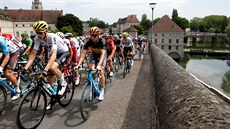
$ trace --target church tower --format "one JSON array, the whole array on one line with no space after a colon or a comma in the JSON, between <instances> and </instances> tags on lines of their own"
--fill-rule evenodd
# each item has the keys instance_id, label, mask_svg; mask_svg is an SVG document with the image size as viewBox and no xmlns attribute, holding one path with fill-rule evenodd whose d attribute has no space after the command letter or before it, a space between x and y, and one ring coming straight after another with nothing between
<instances>
[{"instance_id":1,"label":"church tower","mask_svg":"<svg viewBox=\"0 0 230 129\"><path fill-rule=\"evenodd\" d=\"M32 8L31 6L32 10L43 10L42 2L38 0L34 0L33 2L32 0Z\"/></svg>"}]
</instances>

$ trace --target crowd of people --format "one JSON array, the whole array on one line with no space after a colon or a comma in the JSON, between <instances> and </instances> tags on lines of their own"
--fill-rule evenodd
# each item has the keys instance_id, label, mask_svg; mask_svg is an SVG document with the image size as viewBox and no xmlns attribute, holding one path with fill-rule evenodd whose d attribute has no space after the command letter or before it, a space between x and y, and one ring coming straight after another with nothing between
<instances>
[{"instance_id":1,"label":"crowd of people","mask_svg":"<svg viewBox=\"0 0 230 129\"><path fill-rule=\"evenodd\" d=\"M92 27L90 30L90 35L82 37L76 37L71 33L62 33L64 32L50 33L48 31L48 26L47 22L43 21L38 21L34 24L33 28L36 34L29 35L25 32L21 34L21 42L17 37L12 34L6 34L0 30L0 73L3 74L4 73L6 78L10 81L15 88L18 93L12 96L12 100L16 100L20 95L20 89L17 85L17 80L13 73L16 65L19 58L24 57L22 58L28 57L27 62L23 70L24 72L28 71L37 56L44 56L46 61L46 65L42 72L42 76L46 78L49 83L48 83L52 88L54 85L54 77L60 80L61 87L57 94L61 95L65 92L67 83L64 78L64 73L58 68L64 64L70 65L71 64L76 64L76 71L81 67L81 65L85 60L87 53L92 53L88 62L88 67L94 69L98 69L101 76L100 83L101 92L98 98L100 100L104 100L105 75L104 77L105 67L109 72L109 76L113 76L114 72L112 62L113 64L113 58L117 56L116 53L122 53L123 60L125 60L128 53L135 54L139 53L140 61L143 59L143 53L145 45L146 39L144 36L139 36L134 38L130 36L127 32L120 34L115 34L111 35L107 33L102 34L101 30L97 27ZM79 78L75 80L76 86L79 82ZM53 75L48 75L49 71ZM133 60L132 63L133 66Z\"/></svg>"}]
</instances>

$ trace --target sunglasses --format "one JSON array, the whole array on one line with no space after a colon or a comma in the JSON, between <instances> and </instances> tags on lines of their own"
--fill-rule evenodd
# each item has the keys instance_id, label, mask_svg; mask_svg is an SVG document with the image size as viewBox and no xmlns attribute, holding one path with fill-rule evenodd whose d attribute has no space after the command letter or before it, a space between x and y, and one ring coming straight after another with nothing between
<instances>
[{"instance_id":1,"label":"sunglasses","mask_svg":"<svg viewBox=\"0 0 230 129\"><path fill-rule=\"evenodd\" d=\"M37 35L40 35L44 33L44 31L39 31L41 32L36 32Z\"/></svg>"},{"instance_id":2,"label":"sunglasses","mask_svg":"<svg viewBox=\"0 0 230 129\"><path fill-rule=\"evenodd\" d=\"M91 35L91 37L97 37L99 35Z\"/></svg>"}]
</instances>

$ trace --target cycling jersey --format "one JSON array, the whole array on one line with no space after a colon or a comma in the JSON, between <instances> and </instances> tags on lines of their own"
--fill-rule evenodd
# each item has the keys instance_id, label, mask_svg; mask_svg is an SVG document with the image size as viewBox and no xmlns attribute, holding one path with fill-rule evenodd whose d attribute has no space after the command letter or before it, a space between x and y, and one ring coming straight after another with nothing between
<instances>
[{"instance_id":1,"label":"cycling jersey","mask_svg":"<svg viewBox=\"0 0 230 129\"><path fill-rule=\"evenodd\" d=\"M35 41L33 50L34 49L38 51L39 49L40 44L41 46L45 47L49 54L51 54L52 51L56 51L57 53L58 54L63 53L67 51L69 51L68 47L61 38L57 35L52 33L48 33L47 36L47 42L46 42L43 40L37 37L35 37Z\"/></svg>"},{"instance_id":2,"label":"cycling jersey","mask_svg":"<svg viewBox=\"0 0 230 129\"><path fill-rule=\"evenodd\" d=\"M72 42L75 47L76 49L77 47L77 56L80 56L80 51L79 47L80 47L78 39L74 38L70 38L70 42L71 40Z\"/></svg>"},{"instance_id":3,"label":"cycling jersey","mask_svg":"<svg viewBox=\"0 0 230 129\"><path fill-rule=\"evenodd\" d=\"M28 48L28 46L32 46L32 44L33 42L31 38L27 38L26 40L21 40L21 42L27 46Z\"/></svg>"},{"instance_id":4,"label":"cycling jersey","mask_svg":"<svg viewBox=\"0 0 230 129\"><path fill-rule=\"evenodd\" d=\"M111 51L110 52L114 50L115 50L115 48L114 41L112 39L108 39L106 45L107 51Z\"/></svg>"},{"instance_id":5,"label":"cycling jersey","mask_svg":"<svg viewBox=\"0 0 230 129\"><path fill-rule=\"evenodd\" d=\"M124 46L125 47L131 47L133 44L132 39L129 37L127 37L126 42L123 38L121 41L121 42Z\"/></svg>"},{"instance_id":6,"label":"cycling jersey","mask_svg":"<svg viewBox=\"0 0 230 129\"><path fill-rule=\"evenodd\" d=\"M96 58L100 58L100 57L102 50L106 50L105 41L102 39L100 37L97 43L95 43L91 40L93 39L89 39L87 43L84 45L84 49L86 50L90 47L91 47L92 53L95 59Z\"/></svg>"},{"instance_id":7,"label":"cycling jersey","mask_svg":"<svg viewBox=\"0 0 230 129\"><path fill-rule=\"evenodd\" d=\"M0 51L4 54L11 54L15 52L20 48L10 40L9 40L2 36L0 36Z\"/></svg>"}]
</instances>

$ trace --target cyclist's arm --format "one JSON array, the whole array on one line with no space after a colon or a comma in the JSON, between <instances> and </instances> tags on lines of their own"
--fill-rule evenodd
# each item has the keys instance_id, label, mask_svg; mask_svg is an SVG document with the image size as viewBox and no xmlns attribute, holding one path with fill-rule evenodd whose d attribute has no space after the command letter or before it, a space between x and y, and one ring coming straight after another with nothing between
<instances>
[{"instance_id":1,"label":"cyclist's arm","mask_svg":"<svg viewBox=\"0 0 230 129\"><path fill-rule=\"evenodd\" d=\"M23 54L25 55L25 54L29 53L29 52L31 48L31 46L27 46L26 49Z\"/></svg>"},{"instance_id":2,"label":"cyclist's arm","mask_svg":"<svg viewBox=\"0 0 230 129\"><path fill-rule=\"evenodd\" d=\"M36 57L36 55L37 51L33 49L30 53L29 56L27 63L25 67L26 70L28 70L28 69L32 64L34 60Z\"/></svg>"},{"instance_id":3,"label":"cyclist's arm","mask_svg":"<svg viewBox=\"0 0 230 129\"><path fill-rule=\"evenodd\" d=\"M56 50L53 50L51 53L51 55L45 68L43 69L46 71L48 71L51 67L55 61L57 53Z\"/></svg>"},{"instance_id":4,"label":"cyclist's arm","mask_svg":"<svg viewBox=\"0 0 230 129\"><path fill-rule=\"evenodd\" d=\"M84 60L87 52L88 51L84 49L82 50L81 51L81 56L79 62L78 61L78 66L80 66L80 65Z\"/></svg>"},{"instance_id":5,"label":"cyclist's arm","mask_svg":"<svg viewBox=\"0 0 230 129\"><path fill-rule=\"evenodd\" d=\"M98 63L98 66L102 66L103 61L104 61L106 50L102 49L101 52L100 59Z\"/></svg>"}]
</instances>

